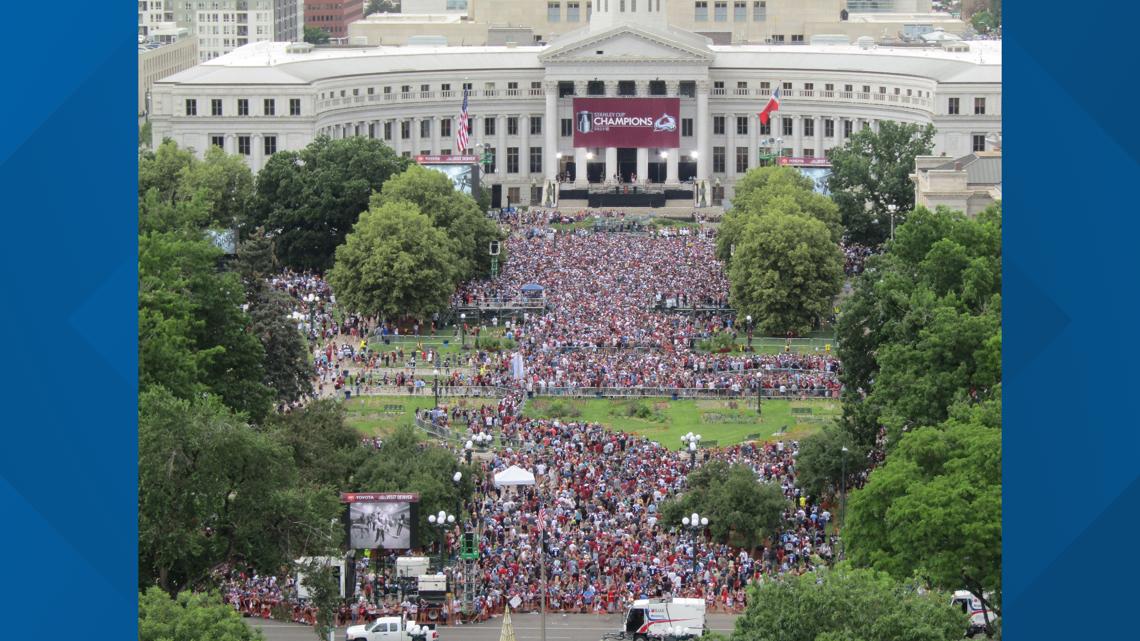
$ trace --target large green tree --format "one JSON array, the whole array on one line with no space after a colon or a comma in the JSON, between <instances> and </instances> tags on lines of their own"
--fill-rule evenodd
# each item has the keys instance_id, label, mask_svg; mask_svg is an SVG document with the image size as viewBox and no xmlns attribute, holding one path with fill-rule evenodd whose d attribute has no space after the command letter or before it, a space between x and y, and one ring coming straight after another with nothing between
<instances>
[{"instance_id":1,"label":"large green tree","mask_svg":"<svg viewBox=\"0 0 1140 641\"><path fill-rule=\"evenodd\" d=\"M737 622L731 641L947 641L956 641L962 638L968 620L961 611L950 607L950 594L926 590L875 571L843 568L798 576L791 575L750 588L748 605L744 615Z\"/></svg>"},{"instance_id":2,"label":"large green tree","mask_svg":"<svg viewBox=\"0 0 1140 641\"><path fill-rule=\"evenodd\" d=\"M336 262L327 279L337 293L338 300L346 309L371 316L425 318L446 307L458 281L456 243L413 204L405 201L391 201L363 213L343 245L336 249Z\"/></svg>"},{"instance_id":3,"label":"large green tree","mask_svg":"<svg viewBox=\"0 0 1140 641\"><path fill-rule=\"evenodd\" d=\"M189 398L208 390L218 395L232 408L245 413L254 421L262 419L271 407L272 392L264 383L264 349L256 336L248 333L249 317L242 308L246 294L236 273L219 270L220 250L196 232L148 233L139 237L139 388L160 384L182 398Z\"/></svg>"},{"instance_id":4,"label":"large green tree","mask_svg":"<svg viewBox=\"0 0 1140 641\"><path fill-rule=\"evenodd\" d=\"M254 178L245 161L238 155L227 154L217 147L211 147L200 161L190 150L180 148L168 138L153 152L146 150L140 153L138 182L140 233L182 230L234 229L250 206L254 193Z\"/></svg>"},{"instance_id":5,"label":"large green tree","mask_svg":"<svg viewBox=\"0 0 1140 641\"><path fill-rule=\"evenodd\" d=\"M332 265L335 249L340 245L359 217L368 208L370 195L379 189L389 177L404 170L410 163L378 140L361 137L334 140L321 136L301 151L276 153L258 174L256 199L243 226L245 233L262 226L275 241L276 255L284 266L299 270L312 269L323 271Z\"/></svg>"},{"instance_id":6,"label":"large green tree","mask_svg":"<svg viewBox=\"0 0 1140 641\"><path fill-rule=\"evenodd\" d=\"M336 520L342 509L334 492L300 480L289 449L266 434L251 428L211 395L183 401L161 388L151 388L140 393L139 422L139 585L157 585L173 595L206 579L210 569L223 562L243 561L263 571L272 571L303 555L323 554L335 549L344 533Z\"/></svg>"},{"instance_id":7,"label":"large green tree","mask_svg":"<svg viewBox=\"0 0 1140 641\"><path fill-rule=\"evenodd\" d=\"M867 451L856 444L851 434L833 423L824 427L820 432L804 438L801 442L796 462L796 484L810 495L817 496L828 494L833 495L841 490L845 472L848 480L848 488L853 488L852 481L868 467Z\"/></svg>"},{"instance_id":8,"label":"large green tree","mask_svg":"<svg viewBox=\"0 0 1140 641\"><path fill-rule=\"evenodd\" d=\"M993 592L992 604L1000 613L1001 593L1001 459L1000 396L977 406L958 405L952 418L938 426L921 428L903 436L882 467L874 470L866 486L851 495L844 534L849 556L854 563L882 570L901 578L917 573L945 590L967 588L978 594Z\"/></svg>"},{"instance_id":9,"label":"large green tree","mask_svg":"<svg viewBox=\"0 0 1140 641\"><path fill-rule=\"evenodd\" d=\"M232 607L224 603L216 593L204 593L180 592L174 598L156 587L152 587L139 594L138 641L261 641L264 637L260 631L244 623L240 614Z\"/></svg>"},{"instance_id":10,"label":"large green tree","mask_svg":"<svg viewBox=\"0 0 1140 641\"><path fill-rule=\"evenodd\" d=\"M449 237L456 241L456 249L460 262L458 266L458 277L463 280L488 274L490 269L489 243L494 240L501 240L502 236L496 223L486 217L474 199L457 191L449 178L441 172L414 165L387 181L380 192L372 197L371 206L400 201L411 202L431 218L434 225L446 231Z\"/></svg>"},{"instance_id":11,"label":"large green tree","mask_svg":"<svg viewBox=\"0 0 1140 641\"><path fill-rule=\"evenodd\" d=\"M736 184L731 208L725 215L717 233L717 257L729 265L735 245L739 242L741 232L748 222L769 213L779 213L803 216L819 220L827 226L834 241L838 243L843 233L838 207L830 199L813 191L813 181L794 168L783 166L753 168L747 172Z\"/></svg>"},{"instance_id":12,"label":"large green tree","mask_svg":"<svg viewBox=\"0 0 1140 641\"><path fill-rule=\"evenodd\" d=\"M303 407L288 413L275 415L267 422L266 428L276 441L285 445L291 452L302 480L322 485L335 491L345 491L350 488L355 471L372 453L367 449L360 446L360 434L345 422L345 411L342 405L334 400L325 399L311 402Z\"/></svg>"},{"instance_id":13,"label":"large green tree","mask_svg":"<svg viewBox=\"0 0 1140 641\"><path fill-rule=\"evenodd\" d=\"M664 503L661 510L661 520L664 527L681 527L683 518L695 512L709 519L709 531L714 538L744 547L753 548L778 531L790 504L777 484L759 482L752 468L744 464L730 465L722 461L714 460L702 466L687 476L688 489L685 493Z\"/></svg>"},{"instance_id":14,"label":"large green tree","mask_svg":"<svg viewBox=\"0 0 1140 641\"><path fill-rule=\"evenodd\" d=\"M731 303L739 315L752 315L759 331L769 335L782 335L788 332L805 332L811 328L815 320L829 314L835 297L840 291L843 275L843 255L825 224L812 218L799 215L772 212L748 220L739 234L728 270Z\"/></svg>"},{"instance_id":15,"label":"large green tree","mask_svg":"<svg viewBox=\"0 0 1140 641\"><path fill-rule=\"evenodd\" d=\"M914 170L915 156L931 154L934 131L933 125L921 125L880 120L878 133L868 128L854 132L845 145L832 150L830 156L832 167L828 183L829 190L841 213L843 225L850 241L877 246L889 237L892 211L896 228L914 207L914 186L909 177Z\"/></svg>"},{"instance_id":16,"label":"large green tree","mask_svg":"<svg viewBox=\"0 0 1140 641\"><path fill-rule=\"evenodd\" d=\"M303 29L303 38L304 42L317 45L320 44L327 44L330 39L330 35L328 31L322 28L306 25Z\"/></svg>"},{"instance_id":17,"label":"large green tree","mask_svg":"<svg viewBox=\"0 0 1140 641\"><path fill-rule=\"evenodd\" d=\"M886 426L893 441L904 428L937 425L947 418L949 409L955 402L984 400L1001 381L1001 209L999 204L972 218L942 209L932 212L920 207L900 229L884 255L871 260L865 273L855 282L854 295L844 304L838 325L839 355L844 364L841 377L845 385L844 424L860 443L870 446L881 426Z\"/></svg>"}]
</instances>

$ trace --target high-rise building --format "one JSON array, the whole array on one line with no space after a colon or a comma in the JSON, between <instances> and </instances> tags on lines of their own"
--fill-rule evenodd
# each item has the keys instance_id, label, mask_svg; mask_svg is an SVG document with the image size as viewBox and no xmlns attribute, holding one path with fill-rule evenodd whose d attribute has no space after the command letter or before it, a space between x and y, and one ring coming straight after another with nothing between
<instances>
[{"instance_id":1,"label":"high-rise building","mask_svg":"<svg viewBox=\"0 0 1140 641\"><path fill-rule=\"evenodd\" d=\"M315 27L325 30L331 38L348 38L348 24L364 18L364 0L339 0L335 2L316 0L309 0L305 2L304 13L304 24L308 27Z\"/></svg>"},{"instance_id":2,"label":"high-rise building","mask_svg":"<svg viewBox=\"0 0 1140 641\"><path fill-rule=\"evenodd\" d=\"M271 40L291 42L301 40L304 21L304 0L138 0L138 34L147 38L162 24L171 22L197 36L199 61L203 61L215 58L246 44Z\"/></svg>"}]
</instances>

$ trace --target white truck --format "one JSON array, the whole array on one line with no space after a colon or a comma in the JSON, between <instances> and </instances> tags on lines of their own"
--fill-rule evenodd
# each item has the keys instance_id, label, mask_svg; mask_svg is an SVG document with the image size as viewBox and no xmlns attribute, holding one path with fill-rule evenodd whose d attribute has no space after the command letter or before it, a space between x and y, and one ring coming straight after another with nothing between
<instances>
[{"instance_id":1,"label":"white truck","mask_svg":"<svg viewBox=\"0 0 1140 641\"><path fill-rule=\"evenodd\" d=\"M966 635L971 637L979 633L988 633L996 625L997 614L991 610L986 609L981 600L972 592L965 590L956 590L953 595L951 605L959 608L970 617ZM986 594L987 601L991 595ZM987 618L989 627L987 629Z\"/></svg>"},{"instance_id":2,"label":"white truck","mask_svg":"<svg viewBox=\"0 0 1140 641\"><path fill-rule=\"evenodd\" d=\"M399 617L381 617L368 624L352 626L347 629L346 634L347 641L438 641L439 635L434 626L421 626L410 620L406 620Z\"/></svg>"},{"instance_id":3,"label":"white truck","mask_svg":"<svg viewBox=\"0 0 1140 641\"><path fill-rule=\"evenodd\" d=\"M704 599L670 597L666 598L636 600L626 613L620 634L622 638L644 639L668 635L675 638L690 638L702 636L706 630L705 612L706 608Z\"/></svg>"}]
</instances>

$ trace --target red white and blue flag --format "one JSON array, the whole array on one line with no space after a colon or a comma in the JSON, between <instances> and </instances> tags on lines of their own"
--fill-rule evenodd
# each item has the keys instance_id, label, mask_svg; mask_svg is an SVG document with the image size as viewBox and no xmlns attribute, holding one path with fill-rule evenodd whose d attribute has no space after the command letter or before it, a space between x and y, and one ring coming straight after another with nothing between
<instances>
[{"instance_id":1,"label":"red white and blue flag","mask_svg":"<svg viewBox=\"0 0 1140 641\"><path fill-rule=\"evenodd\" d=\"M468 90L464 88L462 107L458 119L456 134L456 145L457 149L456 153L463 154L466 150L469 142L468 133L469 122L468 117Z\"/></svg>"},{"instance_id":2,"label":"red white and blue flag","mask_svg":"<svg viewBox=\"0 0 1140 641\"><path fill-rule=\"evenodd\" d=\"M544 507L539 509L538 516L538 528L541 533L544 529L544 525L546 520L546 511Z\"/></svg>"},{"instance_id":3,"label":"red white and blue flag","mask_svg":"<svg viewBox=\"0 0 1140 641\"><path fill-rule=\"evenodd\" d=\"M758 113L759 118L762 125L767 125L769 121L769 114L778 111L780 106L780 87L777 86L772 92L768 101L764 108Z\"/></svg>"}]
</instances>

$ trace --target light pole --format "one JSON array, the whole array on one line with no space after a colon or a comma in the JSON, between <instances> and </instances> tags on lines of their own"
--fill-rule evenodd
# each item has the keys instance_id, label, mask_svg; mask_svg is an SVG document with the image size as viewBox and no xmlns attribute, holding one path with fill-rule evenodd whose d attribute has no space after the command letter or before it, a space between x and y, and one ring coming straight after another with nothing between
<instances>
[{"instance_id":1,"label":"light pole","mask_svg":"<svg viewBox=\"0 0 1140 641\"><path fill-rule=\"evenodd\" d=\"M473 444L471 440L465 441L464 448L465 458L467 463L470 464L472 460L472 450Z\"/></svg>"},{"instance_id":2,"label":"light pole","mask_svg":"<svg viewBox=\"0 0 1140 641\"><path fill-rule=\"evenodd\" d=\"M750 349L752 345L753 333L753 319L751 315L746 315L746 321L748 340L748 346Z\"/></svg>"},{"instance_id":3,"label":"light pole","mask_svg":"<svg viewBox=\"0 0 1140 641\"><path fill-rule=\"evenodd\" d=\"M428 520L431 525L439 528L440 535L440 539L438 543L440 552L439 566L442 571L444 564L444 547L446 530L455 524L455 516L442 510L435 514L429 515Z\"/></svg>"},{"instance_id":4,"label":"light pole","mask_svg":"<svg viewBox=\"0 0 1140 641\"><path fill-rule=\"evenodd\" d=\"M843 529L845 525L846 484L846 458L849 451L847 447L843 446L841 450L841 499L839 536L840 534L840 550L839 559L843 560L844 547L843 538Z\"/></svg>"},{"instance_id":5,"label":"light pole","mask_svg":"<svg viewBox=\"0 0 1140 641\"><path fill-rule=\"evenodd\" d=\"M466 350L465 336L466 332L466 314L461 312L460 316L461 324L460 323L461 333L461 350Z\"/></svg>"},{"instance_id":6,"label":"light pole","mask_svg":"<svg viewBox=\"0 0 1140 641\"><path fill-rule=\"evenodd\" d=\"M693 548L692 555L692 567L695 581L697 567L696 556L696 539L697 533L707 527L709 521L707 517L701 517L698 513L694 512L689 516L683 518L682 522L685 527L691 528L693 533L692 538L692 544Z\"/></svg>"},{"instance_id":7,"label":"light pole","mask_svg":"<svg viewBox=\"0 0 1140 641\"><path fill-rule=\"evenodd\" d=\"M694 434L690 432L681 437L682 442L687 445L690 456L690 466L691 468L695 467L696 453L699 446L699 443L702 438L701 434Z\"/></svg>"},{"instance_id":8,"label":"light pole","mask_svg":"<svg viewBox=\"0 0 1140 641\"><path fill-rule=\"evenodd\" d=\"M463 511L462 498L460 491L460 486L462 479L462 472L458 471L453 475L452 480L457 492L457 515L462 515Z\"/></svg>"}]
</instances>

